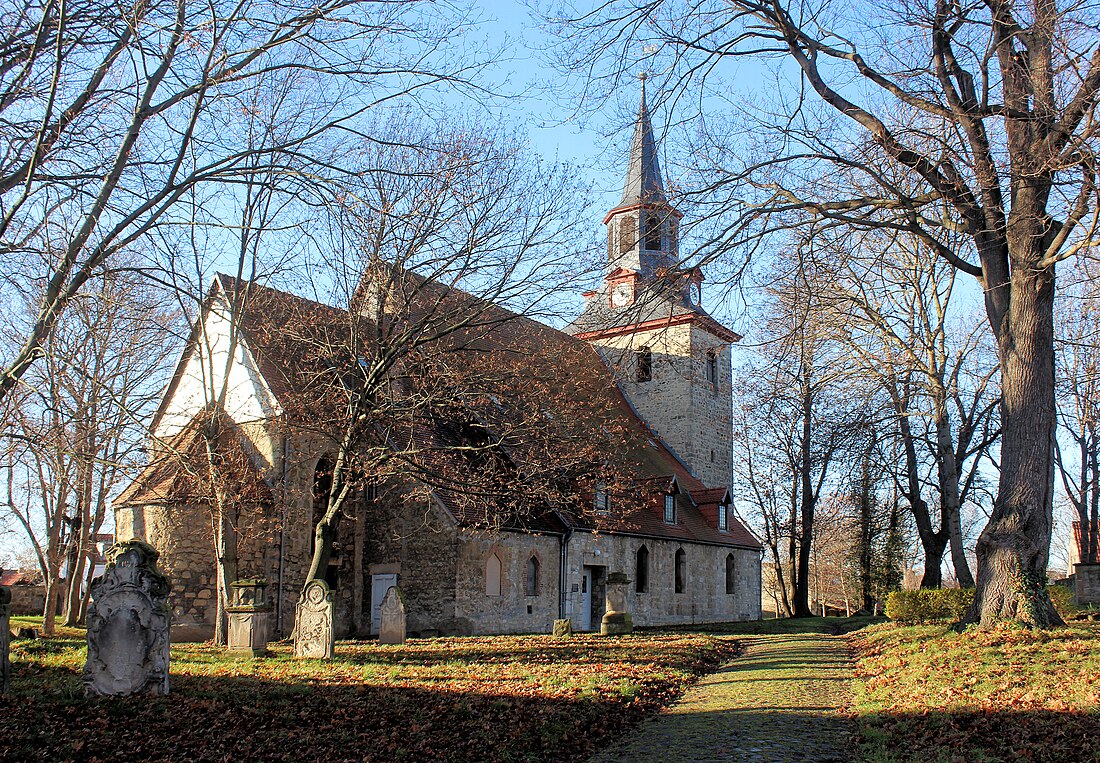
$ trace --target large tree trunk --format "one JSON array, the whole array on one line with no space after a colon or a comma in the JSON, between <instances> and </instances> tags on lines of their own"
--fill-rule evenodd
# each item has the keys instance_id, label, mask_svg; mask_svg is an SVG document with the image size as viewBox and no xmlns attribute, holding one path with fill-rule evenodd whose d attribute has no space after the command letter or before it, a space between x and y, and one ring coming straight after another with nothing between
<instances>
[{"instance_id":1,"label":"large tree trunk","mask_svg":"<svg viewBox=\"0 0 1100 763\"><path fill-rule=\"evenodd\" d=\"M813 615L809 600L809 579L815 508L813 485L811 470L812 424L812 393L804 390L803 399L803 418L800 471L801 523L800 542L798 550L797 567L793 605L795 617L809 617Z\"/></svg>"},{"instance_id":2,"label":"large tree trunk","mask_svg":"<svg viewBox=\"0 0 1100 763\"><path fill-rule=\"evenodd\" d=\"M1053 509L1055 412L1053 321L1054 275L1052 267L1040 270L1014 258L1011 280L1011 301L1000 325L994 322L1001 365L1002 385L1001 421L1003 434L998 494L991 517L977 543L977 583L974 603L962 621L990 626L1005 619L1043 627L1062 623L1045 588ZM1043 236L1030 232L1029 241L1013 242L1010 231L1010 252L1028 251L1021 247L1042 248ZM1034 253L1027 261L1038 262Z\"/></svg>"}]
</instances>

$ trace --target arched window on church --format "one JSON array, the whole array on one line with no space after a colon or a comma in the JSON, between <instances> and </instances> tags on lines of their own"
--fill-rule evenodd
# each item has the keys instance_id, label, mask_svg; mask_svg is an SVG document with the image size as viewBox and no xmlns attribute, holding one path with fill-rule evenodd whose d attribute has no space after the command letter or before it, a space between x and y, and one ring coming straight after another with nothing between
<instances>
[{"instance_id":1,"label":"arched window on church","mask_svg":"<svg viewBox=\"0 0 1100 763\"><path fill-rule=\"evenodd\" d=\"M669 250L674 253L677 251L678 243L678 221L674 216L670 216L669 221Z\"/></svg>"},{"instance_id":2,"label":"arched window on church","mask_svg":"<svg viewBox=\"0 0 1100 763\"><path fill-rule=\"evenodd\" d=\"M659 251L662 247L662 222L660 217L655 214L649 214L644 217L645 222L644 235L644 248L648 251Z\"/></svg>"},{"instance_id":3,"label":"arched window on church","mask_svg":"<svg viewBox=\"0 0 1100 763\"><path fill-rule=\"evenodd\" d=\"M535 556L531 556L528 561L526 570L525 593L526 596L539 596L539 590L540 562Z\"/></svg>"},{"instance_id":4,"label":"arched window on church","mask_svg":"<svg viewBox=\"0 0 1100 763\"><path fill-rule=\"evenodd\" d=\"M736 593L735 570L735 556L731 553L725 557L725 594L731 595Z\"/></svg>"},{"instance_id":5,"label":"arched window on church","mask_svg":"<svg viewBox=\"0 0 1100 763\"><path fill-rule=\"evenodd\" d=\"M635 589L637 593L646 593L649 589L648 581L649 575L649 552L646 546L642 544L637 551L636 558L635 583Z\"/></svg>"},{"instance_id":6,"label":"arched window on church","mask_svg":"<svg viewBox=\"0 0 1100 763\"><path fill-rule=\"evenodd\" d=\"M676 552L675 556L674 577L674 587L675 593L684 593L686 586L686 553L683 548L679 548Z\"/></svg>"},{"instance_id":7,"label":"arched window on church","mask_svg":"<svg viewBox=\"0 0 1100 763\"><path fill-rule=\"evenodd\" d=\"M316 550L316 531L317 525L327 512L333 481L335 462L332 456L326 455L319 458L315 468L312 489L313 506L312 517L312 524L310 528L310 552L311 558ZM325 571L324 579L334 591L338 586L339 580L339 566L338 549L334 541L328 565Z\"/></svg>"},{"instance_id":8,"label":"arched window on church","mask_svg":"<svg viewBox=\"0 0 1100 763\"><path fill-rule=\"evenodd\" d=\"M635 219L631 216L624 216L619 220L618 235L618 245L619 253L622 254L630 251L636 246L636 237L637 233Z\"/></svg>"},{"instance_id":9,"label":"arched window on church","mask_svg":"<svg viewBox=\"0 0 1100 763\"><path fill-rule=\"evenodd\" d=\"M495 553L490 555L485 563L485 592L487 596L492 596L496 597L501 595L501 562Z\"/></svg>"},{"instance_id":10,"label":"arched window on church","mask_svg":"<svg viewBox=\"0 0 1100 763\"><path fill-rule=\"evenodd\" d=\"M639 382L646 382L652 380L652 352L649 346L642 346L636 352L636 380Z\"/></svg>"}]
</instances>

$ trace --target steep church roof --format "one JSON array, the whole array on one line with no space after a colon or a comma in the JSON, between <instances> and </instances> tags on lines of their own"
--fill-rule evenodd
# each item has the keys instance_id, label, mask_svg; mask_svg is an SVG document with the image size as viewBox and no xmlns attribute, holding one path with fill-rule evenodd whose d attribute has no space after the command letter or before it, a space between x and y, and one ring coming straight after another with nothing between
<instances>
[{"instance_id":1,"label":"steep church roof","mask_svg":"<svg viewBox=\"0 0 1100 763\"><path fill-rule=\"evenodd\" d=\"M629 156L628 168L619 207L625 207L643 203L654 204L667 204L667 198L664 190L650 114L648 108L645 87L645 77L643 73L642 78L641 99Z\"/></svg>"},{"instance_id":2,"label":"steep church roof","mask_svg":"<svg viewBox=\"0 0 1100 763\"><path fill-rule=\"evenodd\" d=\"M714 544L759 548L759 542L734 519L725 533L706 518L718 509L719 495L694 478L632 411L594 348L586 342L442 284L421 282L423 303L452 310L476 303L479 318L441 343L432 363L461 369L451 382L473 377L479 386L454 395L454 404L421 413L389 429L389 437L406 439L422 462L421 479L460 524L473 527L501 527L541 532L561 532L568 528L593 529ZM239 321L241 341L246 343L267 383L289 416L324 418L329 402L313 392L321 375L339 373L332 348L346 342L348 312L276 290L219 276L218 285L230 299L248 288L248 301ZM561 496L519 512L463 490L464 479L475 484L475 473L490 468L502 479L550 481L558 462L572 458L588 477L578 474L569 501ZM591 513L598 458L589 441L602 451L612 449L616 463L613 511L599 515ZM660 494L653 491L654 478L666 482L674 476L690 500L676 525L665 525L661 519ZM461 448L448 447L468 434L471 426L499 436L500 448L492 464L479 463ZM126 493L127 502L161 492L170 480L170 461L153 463ZM526 437L527 430L560 430L561 437ZM427 369L424 383L432 383L433 371Z\"/></svg>"}]
</instances>

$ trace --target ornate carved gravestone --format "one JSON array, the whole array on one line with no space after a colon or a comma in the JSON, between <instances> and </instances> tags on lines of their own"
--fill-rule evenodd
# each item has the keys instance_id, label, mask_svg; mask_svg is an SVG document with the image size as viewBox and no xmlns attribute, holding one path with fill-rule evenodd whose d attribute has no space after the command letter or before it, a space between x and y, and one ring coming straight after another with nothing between
<instances>
[{"instance_id":1,"label":"ornate carved gravestone","mask_svg":"<svg viewBox=\"0 0 1100 763\"><path fill-rule=\"evenodd\" d=\"M263 579L254 580L240 580L230 584L232 594L231 605L226 608L229 620L228 641L227 647L230 652L247 653L254 657L266 655L269 620L270 616L266 596L267 581Z\"/></svg>"},{"instance_id":2,"label":"ornate carved gravestone","mask_svg":"<svg viewBox=\"0 0 1100 763\"><path fill-rule=\"evenodd\" d=\"M10 658L9 654L10 638L11 593L9 588L0 585L0 695L7 693L10 682Z\"/></svg>"},{"instance_id":3,"label":"ornate carved gravestone","mask_svg":"<svg viewBox=\"0 0 1100 763\"><path fill-rule=\"evenodd\" d=\"M627 609L627 586L631 581L624 573L616 572L608 575L606 579L606 608L601 624L600 635L618 635L632 632L632 618Z\"/></svg>"},{"instance_id":4,"label":"ornate carved gravestone","mask_svg":"<svg viewBox=\"0 0 1100 763\"><path fill-rule=\"evenodd\" d=\"M169 629L170 611L166 601L170 587L169 580L155 567L159 553L145 542L132 540L113 545L106 551L107 565L105 573L92 582L87 615L88 654L84 672L86 696L123 696L140 693L158 695L169 692Z\"/></svg>"},{"instance_id":5,"label":"ornate carved gravestone","mask_svg":"<svg viewBox=\"0 0 1100 763\"><path fill-rule=\"evenodd\" d=\"M305 587L297 605L294 635L295 656L310 658L331 659L334 655L334 605L331 592L327 583L323 580L312 580Z\"/></svg>"},{"instance_id":6,"label":"ornate carved gravestone","mask_svg":"<svg viewBox=\"0 0 1100 763\"><path fill-rule=\"evenodd\" d=\"M406 613L402 595L397 587L393 586L388 589L380 605L379 643L384 644L404 644L406 639Z\"/></svg>"},{"instance_id":7,"label":"ornate carved gravestone","mask_svg":"<svg viewBox=\"0 0 1100 763\"><path fill-rule=\"evenodd\" d=\"M552 635L557 638L564 638L573 636L571 619L566 619L554 619L553 626Z\"/></svg>"}]
</instances>

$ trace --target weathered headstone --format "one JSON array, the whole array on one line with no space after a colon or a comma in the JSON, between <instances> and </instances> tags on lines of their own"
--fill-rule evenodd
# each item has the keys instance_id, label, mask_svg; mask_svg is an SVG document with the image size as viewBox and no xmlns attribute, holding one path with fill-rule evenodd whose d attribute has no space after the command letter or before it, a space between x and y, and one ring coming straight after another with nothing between
<instances>
[{"instance_id":1,"label":"weathered headstone","mask_svg":"<svg viewBox=\"0 0 1100 763\"><path fill-rule=\"evenodd\" d=\"M571 619L565 618L567 619L555 619L553 623L553 629L552 633L555 638L564 638L572 636L573 634Z\"/></svg>"},{"instance_id":2,"label":"weathered headstone","mask_svg":"<svg viewBox=\"0 0 1100 763\"><path fill-rule=\"evenodd\" d=\"M379 644L404 644L406 639L406 613L402 595L397 587L393 586L388 589L381 603L380 610Z\"/></svg>"},{"instance_id":3,"label":"weathered headstone","mask_svg":"<svg viewBox=\"0 0 1100 763\"><path fill-rule=\"evenodd\" d=\"M294 648L296 657L331 659L334 655L334 605L331 592L327 583L322 580L312 580L305 587L297 605L294 634Z\"/></svg>"},{"instance_id":4,"label":"weathered headstone","mask_svg":"<svg viewBox=\"0 0 1100 763\"><path fill-rule=\"evenodd\" d=\"M601 635L618 635L632 632L632 618L627 609L627 587L631 581L625 573L615 572L607 575L606 581L605 603L606 601L605 613L602 619L600 631Z\"/></svg>"},{"instance_id":5,"label":"weathered headstone","mask_svg":"<svg viewBox=\"0 0 1100 763\"><path fill-rule=\"evenodd\" d=\"M134 694L168 694L170 646L169 637L170 612L167 602L170 585L168 578L157 569L158 552L143 541L132 540L113 545L106 552L107 565L104 574L92 581L87 616L87 635L88 651L84 674L86 696L124 696Z\"/></svg>"},{"instance_id":6,"label":"weathered headstone","mask_svg":"<svg viewBox=\"0 0 1100 763\"><path fill-rule=\"evenodd\" d=\"M270 615L266 595L267 581L263 579L240 580L230 584L232 594L231 605L226 608L229 622L227 647L229 651L259 657L265 655L267 651L268 628Z\"/></svg>"},{"instance_id":7,"label":"weathered headstone","mask_svg":"<svg viewBox=\"0 0 1100 763\"><path fill-rule=\"evenodd\" d=\"M8 587L0 586L0 695L6 694L9 688L11 671L9 654L10 640L11 593Z\"/></svg>"}]
</instances>

